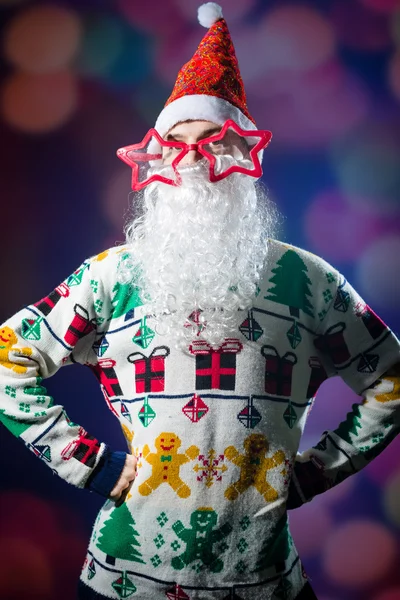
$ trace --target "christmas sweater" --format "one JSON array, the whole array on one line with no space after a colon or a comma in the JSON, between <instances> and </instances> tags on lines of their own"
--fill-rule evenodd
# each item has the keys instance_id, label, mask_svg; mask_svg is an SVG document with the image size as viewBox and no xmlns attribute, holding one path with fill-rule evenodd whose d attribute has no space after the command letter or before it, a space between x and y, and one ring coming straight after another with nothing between
<instances>
[{"instance_id":1,"label":"christmas sweater","mask_svg":"<svg viewBox=\"0 0 400 600\"><path fill-rule=\"evenodd\" d=\"M117 274L120 263L130 258L126 247L113 248L85 261L77 270L46 297L18 312L0 328L0 421L58 475L77 487L90 489L108 497L120 474L128 451L138 457L138 475L129 495L119 507L108 498L96 517L80 579L80 598L122 598L240 600L295 599L307 580L290 533L287 509L299 506L362 468L398 434L400 421L399 380L400 345L397 338L338 272L321 258L295 247L270 239L265 267L251 309L243 312L237 332L216 349L197 336L184 353L173 346L165 336L158 335L138 287L118 282ZM111 414L119 420L128 447L113 451L71 420L47 393L42 381L64 365L80 362L96 376ZM324 432L319 444L299 456L299 443L308 415L322 381L337 374L362 398L335 431ZM198 315L189 315L195 324Z\"/></svg>"}]
</instances>

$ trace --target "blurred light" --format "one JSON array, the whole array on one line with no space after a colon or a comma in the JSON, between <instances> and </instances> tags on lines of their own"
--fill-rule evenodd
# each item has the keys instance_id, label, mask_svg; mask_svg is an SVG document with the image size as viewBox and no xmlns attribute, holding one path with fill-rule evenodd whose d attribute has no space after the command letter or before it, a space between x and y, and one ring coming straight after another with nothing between
<instances>
[{"instance_id":1,"label":"blurred light","mask_svg":"<svg viewBox=\"0 0 400 600\"><path fill-rule=\"evenodd\" d=\"M320 553L332 529L333 523L332 517L327 509L315 499L311 503L307 503L294 511L290 512L290 530L293 536L296 547L301 557L304 558L314 556ZM309 526L312 522L312 527Z\"/></svg>"},{"instance_id":2,"label":"blurred light","mask_svg":"<svg viewBox=\"0 0 400 600\"><path fill-rule=\"evenodd\" d=\"M166 37L160 39L155 47L154 66L155 74L160 80L171 88L168 95L171 93L174 84L178 73L181 68L186 62L190 60L196 50L201 39L199 32L185 29L178 36ZM164 102L168 99L166 96Z\"/></svg>"},{"instance_id":3,"label":"blurred light","mask_svg":"<svg viewBox=\"0 0 400 600\"><path fill-rule=\"evenodd\" d=\"M185 27L185 23L177 7L170 2L158 2L155 8L154 2L132 2L132 0L117 0L117 7L125 18L132 24L140 30L156 36L163 35L174 35ZM195 13L193 17L194 22L198 21Z\"/></svg>"},{"instance_id":4,"label":"blurred light","mask_svg":"<svg viewBox=\"0 0 400 600\"><path fill-rule=\"evenodd\" d=\"M339 41L345 45L356 50L373 51L378 51L387 49L391 46L390 31L387 16L379 14L368 9L352 0L336 0L332 3L331 16L331 21Z\"/></svg>"},{"instance_id":5,"label":"blurred light","mask_svg":"<svg viewBox=\"0 0 400 600\"><path fill-rule=\"evenodd\" d=\"M375 216L370 212L364 212L350 205L345 195L335 190L320 193L309 205L305 214L305 232L311 244L311 249L325 257L326 260L344 262L357 260L360 255L383 230Z\"/></svg>"},{"instance_id":6,"label":"blurred light","mask_svg":"<svg viewBox=\"0 0 400 600\"><path fill-rule=\"evenodd\" d=\"M132 206L132 202L135 198L131 188L131 184L132 170L125 166L115 171L114 175L109 176L102 200L103 212L107 219L114 227L118 232L122 232L125 221Z\"/></svg>"},{"instance_id":7,"label":"blurred light","mask_svg":"<svg viewBox=\"0 0 400 600\"><path fill-rule=\"evenodd\" d=\"M273 131L275 144L300 148L311 148L323 146L350 131L364 119L369 110L369 100L366 89L360 82L345 74L341 74L329 65L325 74L322 68L317 72L304 74L304 78L297 79L297 88L293 85L297 78L283 84L277 84L278 74L274 77L272 85L269 89L270 96L260 91L260 98L257 97L256 85L249 87L248 96L250 110L259 127L268 127ZM269 76L259 82L260 89L269 85ZM291 73L280 72L281 78L291 78Z\"/></svg>"},{"instance_id":8,"label":"blurred light","mask_svg":"<svg viewBox=\"0 0 400 600\"><path fill-rule=\"evenodd\" d=\"M355 589L363 589L376 582L386 574L395 560L397 551L395 537L384 527L375 521L358 519L350 521L342 525L337 526L336 530L331 532L326 542L322 557L324 572L336 584Z\"/></svg>"},{"instance_id":9,"label":"blurred light","mask_svg":"<svg viewBox=\"0 0 400 600\"><path fill-rule=\"evenodd\" d=\"M363 471L366 476L380 486L382 486L388 482L392 476L398 472L399 467L400 445L400 436L397 436L384 451L369 464Z\"/></svg>"},{"instance_id":10,"label":"blurred light","mask_svg":"<svg viewBox=\"0 0 400 600\"><path fill-rule=\"evenodd\" d=\"M229 23L230 24L238 20L242 20L257 4L257 0L219 0L218 3L222 8L223 14ZM199 6L199 0L173 0L173 4L177 7L181 14L191 23L197 23L197 10Z\"/></svg>"},{"instance_id":11,"label":"blurred light","mask_svg":"<svg viewBox=\"0 0 400 600\"><path fill-rule=\"evenodd\" d=\"M330 22L320 13L306 6L284 5L267 13L260 25L260 32L263 36L265 41L264 55L255 55L255 59L263 64L266 70L273 68L304 70L312 69L330 59L335 53L335 37Z\"/></svg>"},{"instance_id":12,"label":"blurred light","mask_svg":"<svg viewBox=\"0 0 400 600\"><path fill-rule=\"evenodd\" d=\"M368 303L379 309L398 309L400 298L400 279L397 275L400 271L400 236L391 235L375 240L360 258L357 268L357 278L360 294L368 297Z\"/></svg>"},{"instance_id":13,"label":"blurred light","mask_svg":"<svg viewBox=\"0 0 400 600\"><path fill-rule=\"evenodd\" d=\"M392 587L388 589L378 593L378 594L373 596L370 600L399 600L400 598L400 587Z\"/></svg>"},{"instance_id":14,"label":"blurred light","mask_svg":"<svg viewBox=\"0 0 400 600\"><path fill-rule=\"evenodd\" d=\"M81 34L81 24L77 14L65 8L48 5L41 5L32 7L18 13L10 23L5 33L4 46L5 54L9 61L19 68L32 73L46 73L56 71L68 65L76 53L79 46Z\"/></svg>"},{"instance_id":15,"label":"blurred light","mask_svg":"<svg viewBox=\"0 0 400 600\"><path fill-rule=\"evenodd\" d=\"M324 503L328 506L335 506L336 509L340 510L341 514L345 512L345 505L341 502L355 491L355 493L358 493L357 485L361 480L350 475L348 478L333 487L325 492L323 497Z\"/></svg>"},{"instance_id":16,"label":"blurred light","mask_svg":"<svg viewBox=\"0 0 400 600\"><path fill-rule=\"evenodd\" d=\"M358 129L338 140L332 149L333 166L337 173L341 189L347 194L373 197L377 199L386 198L389 204L396 203L398 207L398 192L400 188L400 141L398 135L399 128L397 124L364 121Z\"/></svg>"},{"instance_id":17,"label":"blurred light","mask_svg":"<svg viewBox=\"0 0 400 600\"><path fill-rule=\"evenodd\" d=\"M2 536L0 539L0 560L1 564L0 575L0 598L20 598L24 597L49 599L51 597L53 582L52 574L50 566L44 551L35 543L23 537L10 537ZM24 510L29 512L29 505L26 505Z\"/></svg>"},{"instance_id":18,"label":"blurred light","mask_svg":"<svg viewBox=\"0 0 400 600\"><path fill-rule=\"evenodd\" d=\"M394 53L389 62L388 75L389 85L391 90L397 99L400 100L400 49Z\"/></svg>"},{"instance_id":19,"label":"blurred light","mask_svg":"<svg viewBox=\"0 0 400 600\"><path fill-rule=\"evenodd\" d=\"M84 35L80 50L75 64L79 72L84 75L95 76L106 74L119 56L123 47L123 33L121 25L121 21L111 15L104 16L94 13L86 18L84 22Z\"/></svg>"},{"instance_id":20,"label":"blurred light","mask_svg":"<svg viewBox=\"0 0 400 600\"><path fill-rule=\"evenodd\" d=\"M386 484L384 491L383 500L385 511L389 519L396 525L400 528L400 473L398 470L390 479Z\"/></svg>"},{"instance_id":21,"label":"blurred light","mask_svg":"<svg viewBox=\"0 0 400 600\"><path fill-rule=\"evenodd\" d=\"M308 436L318 436L326 429L335 429L351 409L352 404L360 401L360 397L348 387L341 377L335 376L323 382L318 390L314 404L306 424L305 433ZM319 441L319 437L316 437L315 442Z\"/></svg>"},{"instance_id":22,"label":"blurred light","mask_svg":"<svg viewBox=\"0 0 400 600\"><path fill-rule=\"evenodd\" d=\"M33 541L40 539L41 543L46 543L56 535L58 527L56 515L53 506L49 503L35 495L22 491L11 491L0 493L0 529L1 535L5 537L10 536L23 537Z\"/></svg>"},{"instance_id":23,"label":"blurred light","mask_svg":"<svg viewBox=\"0 0 400 600\"><path fill-rule=\"evenodd\" d=\"M395 12L392 18L391 23L391 30L393 41L394 41L396 45L400 46L400 8L399 11Z\"/></svg>"},{"instance_id":24,"label":"blurred light","mask_svg":"<svg viewBox=\"0 0 400 600\"><path fill-rule=\"evenodd\" d=\"M122 48L108 69L104 79L109 83L120 86L129 85L139 85L148 76L152 69L151 42L151 38L145 35L141 32L132 28L128 24L121 22L120 32L121 38Z\"/></svg>"},{"instance_id":25,"label":"blurred light","mask_svg":"<svg viewBox=\"0 0 400 600\"><path fill-rule=\"evenodd\" d=\"M386 13L391 13L399 9L399 0L358 0L368 8L372 9L379 12Z\"/></svg>"},{"instance_id":26,"label":"blurred light","mask_svg":"<svg viewBox=\"0 0 400 600\"><path fill-rule=\"evenodd\" d=\"M155 78L149 78L136 88L132 98L132 103L135 109L140 115L142 117L143 131L146 123L152 127L153 126L169 95L171 90L164 88L160 80Z\"/></svg>"},{"instance_id":27,"label":"blurred light","mask_svg":"<svg viewBox=\"0 0 400 600\"><path fill-rule=\"evenodd\" d=\"M29 133L45 133L60 127L71 117L77 107L77 88L76 79L70 71L61 71L56 73L36 75L20 72L10 76L5 83L2 91L1 108L3 117L8 124Z\"/></svg>"},{"instance_id":28,"label":"blurred light","mask_svg":"<svg viewBox=\"0 0 400 600\"><path fill-rule=\"evenodd\" d=\"M16 5L21 4L27 0L0 0L0 7L5 6L12 6Z\"/></svg>"}]
</instances>

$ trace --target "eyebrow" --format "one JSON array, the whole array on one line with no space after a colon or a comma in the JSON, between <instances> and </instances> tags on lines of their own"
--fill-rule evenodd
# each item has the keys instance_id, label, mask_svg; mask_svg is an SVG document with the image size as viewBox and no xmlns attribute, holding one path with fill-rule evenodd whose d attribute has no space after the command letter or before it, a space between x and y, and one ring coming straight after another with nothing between
<instances>
[{"instance_id":1,"label":"eyebrow","mask_svg":"<svg viewBox=\"0 0 400 600\"><path fill-rule=\"evenodd\" d=\"M210 137L214 134L218 133L221 131L221 127L217 126L217 127L210 128L202 132L202 137L197 139L204 139L208 137ZM185 136L182 134L178 134L180 133L172 134L170 133L166 136L165 141L178 141L182 140Z\"/></svg>"}]
</instances>

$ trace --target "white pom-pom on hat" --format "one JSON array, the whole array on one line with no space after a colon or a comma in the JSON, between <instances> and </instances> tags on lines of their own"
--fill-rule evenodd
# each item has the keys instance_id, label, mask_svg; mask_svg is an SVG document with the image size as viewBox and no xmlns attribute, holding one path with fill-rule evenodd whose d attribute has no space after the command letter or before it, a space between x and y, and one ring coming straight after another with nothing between
<instances>
[{"instance_id":1,"label":"white pom-pom on hat","mask_svg":"<svg viewBox=\"0 0 400 600\"><path fill-rule=\"evenodd\" d=\"M201 25L206 28L210 28L215 22L223 17L222 10L221 6L213 2L209 2L202 5L198 8L198 20Z\"/></svg>"}]
</instances>

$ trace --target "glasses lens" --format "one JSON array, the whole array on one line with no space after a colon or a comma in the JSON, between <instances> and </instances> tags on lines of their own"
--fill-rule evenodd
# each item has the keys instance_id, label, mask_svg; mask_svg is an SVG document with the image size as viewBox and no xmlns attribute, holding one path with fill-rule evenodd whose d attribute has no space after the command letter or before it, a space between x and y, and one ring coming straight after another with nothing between
<instances>
[{"instance_id":1,"label":"glasses lens","mask_svg":"<svg viewBox=\"0 0 400 600\"><path fill-rule=\"evenodd\" d=\"M216 175L220 175L230 166L234 165L248 168L251 163L250 158L250 152L252 145L249 145L247 138L239 134L231 128L228 128L222 138L208 143L203 146L204 151L216 157L214 171ZM250 142L253 142L253 138L251 138Z\"/></svg>"}]
</instances>

